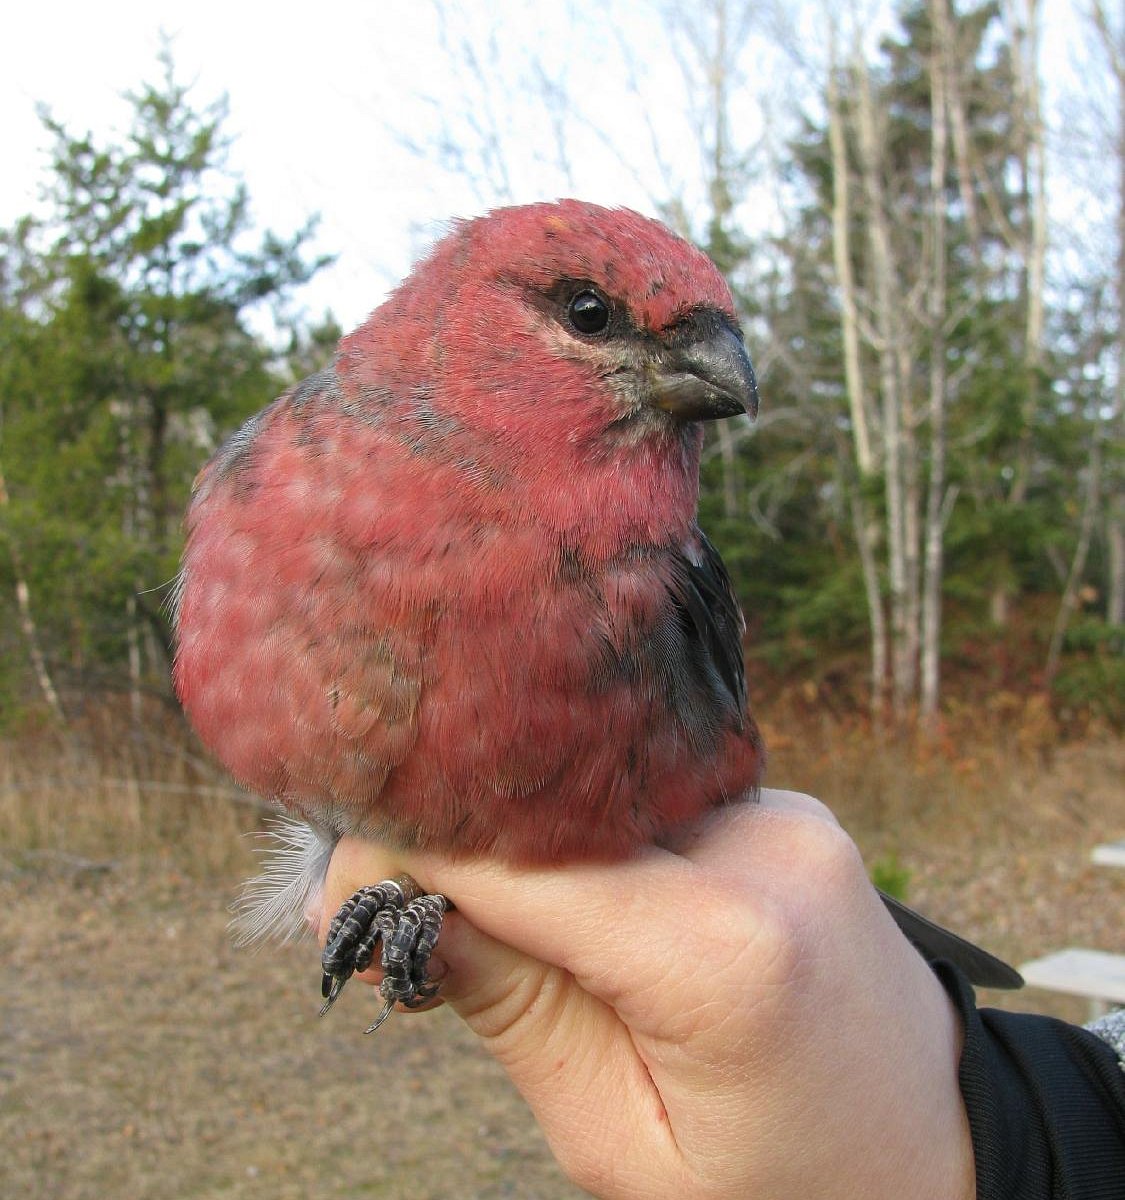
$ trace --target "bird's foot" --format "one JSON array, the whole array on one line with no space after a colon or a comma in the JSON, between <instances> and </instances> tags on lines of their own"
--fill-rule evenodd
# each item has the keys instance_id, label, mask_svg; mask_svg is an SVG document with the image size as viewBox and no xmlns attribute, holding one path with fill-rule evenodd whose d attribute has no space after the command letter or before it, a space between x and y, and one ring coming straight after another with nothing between
<instances>
[{"instance_id":1,"label":"bird's foot","mask_svg":"<svg viewBox=\"0 0 1125 1200\"><path fill-rule=\"evenodd\" d=\"M436 994L438 985L428 979L428 962L439 935L448 903L444 896L425 894L413 878L405 875L360 889L345 901L332 920L322 958L324 1004L320 1011L323 1016L333 1005L351 975L370 966L381 942L380 962L384 974L379 991L385 1003L378 1017L365 1032L372 1033L382 1024L398 1002L409 1008L419 1007Z\"/></svg>"}]
</instances>

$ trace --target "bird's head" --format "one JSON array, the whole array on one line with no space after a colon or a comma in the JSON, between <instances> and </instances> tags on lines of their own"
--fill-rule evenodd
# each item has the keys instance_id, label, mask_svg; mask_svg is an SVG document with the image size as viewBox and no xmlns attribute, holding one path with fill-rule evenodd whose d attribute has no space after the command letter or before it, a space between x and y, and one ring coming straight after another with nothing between
<instances>
[{"instance_id":1,"label":"bird's head","mask_svg":"<svg viewBox=\"0 0 1125 1200\"><path fill-rule=\"evenodd\" d=\"M573 488L597 488L589 475L611 460L620 472L631 462L637 493L657 488L657 477L683 476L681 510L693 509L702 421L757 411L756 382L725 279L705 255L658 222L629 211L568 200L502 209L456 225L365 324L342 342L340 365L376 404L388 397L404 419L416 423L418 444L440 437L446 453L461 454L477 474L529 478L544 472L576 476Z\"/></svg>"}]
</instances>

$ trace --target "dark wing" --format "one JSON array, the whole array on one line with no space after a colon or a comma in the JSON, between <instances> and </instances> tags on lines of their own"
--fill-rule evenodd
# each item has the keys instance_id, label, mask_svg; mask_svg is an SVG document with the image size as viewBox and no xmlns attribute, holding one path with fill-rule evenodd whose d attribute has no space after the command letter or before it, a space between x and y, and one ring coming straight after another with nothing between
<instances>
[{"instance_id":1,"label":"dark wing","mask_svg":"<svg viewBox=\"0 0 1125 1200\"><path fill-rule=\"evenodd\" d=\"M923 916L895 899L880 891L880 896L900 929L928 962L946 959L962 970L974 985L1005 989L1019 989L1025 982L1015 969L981 948Z\"/></svg>"},{"instance_id":2,"label":"dark wing","mask_svg":"<svg viewBox=\"0 0 1125 1200\"><path fill-rule=\"evenodd\" d=\"M742 644L745 621L734 594L729 575L719 554L703 533L696 528L692 544L677 554L671 594L687 644L692 670L721 707L727 723L743 730L746 720L747 690Z\"/></svg>"}]
</instances>

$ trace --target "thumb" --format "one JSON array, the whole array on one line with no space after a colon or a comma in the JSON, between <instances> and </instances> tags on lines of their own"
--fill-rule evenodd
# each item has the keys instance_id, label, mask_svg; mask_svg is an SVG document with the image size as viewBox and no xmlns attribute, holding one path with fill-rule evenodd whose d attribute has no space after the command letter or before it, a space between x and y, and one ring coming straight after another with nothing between
<instances>
[{"instance_id":1,"label":"thumb","mask_svg":"<svg viewBox=\"0 0 1125 1200\"><path fill-rule=\"evenodd\" d=\"M649 1125L663 1103L628 1031L610 1004L586 991L569 971L512 947L477 929L460 911L449 911L431 961L433 976L442 978L441 994L502 1065L534 1113L563 1169L574 1178L590 1178L606 1162L621 1159L614 1147L621 1121ZM415 856L346 837L338 844L329 867L318 924L321 941L338 906L361 885L407 872L423 883L457 871L435 855ZM482 888L501 887L509 877L502 867L474 862L471 874ZM663 1169L672 1178L679 1158L670 1133ZM377 984L381 972L369 970L356 978ZM492 872L501 877L491 883L482 877Z\"/></svg>"}]
</instances>

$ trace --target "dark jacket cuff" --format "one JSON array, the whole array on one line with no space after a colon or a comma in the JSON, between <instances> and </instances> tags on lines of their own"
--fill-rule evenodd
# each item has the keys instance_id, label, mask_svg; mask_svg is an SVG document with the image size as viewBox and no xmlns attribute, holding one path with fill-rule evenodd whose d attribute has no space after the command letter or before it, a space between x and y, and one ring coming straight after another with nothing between
<instances>
[{"instance_id":1,"label":"dark jacket cuff","mask_svg":"<svg viewBox=\"0 0 1125 1200\"><path fill-rule=\"evenodd\" d=\"M1049 1017L976 1008L973 990L961 972L943 961L933 968L961 1014L965 1036L959 1071L960 1086L968 1117L976 1162L977 1200L1125 1200L1125 1073L1111 1047L1087 1031Z\"/></svg>"}]
</instances>

